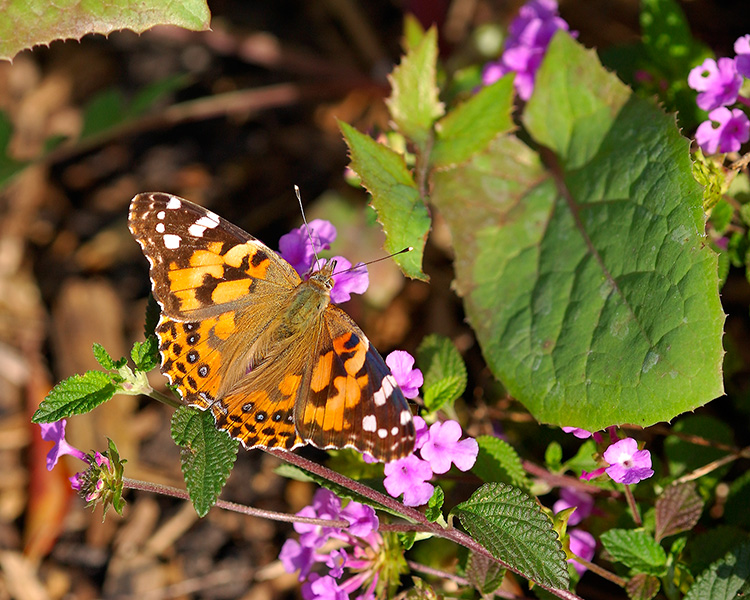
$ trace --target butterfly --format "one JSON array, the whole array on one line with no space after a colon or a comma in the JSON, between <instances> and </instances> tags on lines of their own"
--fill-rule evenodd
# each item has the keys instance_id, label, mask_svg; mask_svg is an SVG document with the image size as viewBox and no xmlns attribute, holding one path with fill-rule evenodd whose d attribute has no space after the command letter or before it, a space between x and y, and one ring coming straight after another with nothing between
<instances>
[{"instance_id":1,"label":"butterfly","mask_svg":"<svg viewBox=\"0 0 750 600\"><path fill-rule=\"evenodd\" d=\"M323 449L351 447L386 463L405 456L414 450L415 430L409 405L385 363L356 323L330 300L335 262L330 261L303 280L286 260L251 235L207 209L167 193L141 193L130 202L129 227L149 262L153 294L162 312L156 328L162 370L187 405L212 412L217 426L248 448L279 448L290 450L307 443Z\"/></svg>"}]
</instances>

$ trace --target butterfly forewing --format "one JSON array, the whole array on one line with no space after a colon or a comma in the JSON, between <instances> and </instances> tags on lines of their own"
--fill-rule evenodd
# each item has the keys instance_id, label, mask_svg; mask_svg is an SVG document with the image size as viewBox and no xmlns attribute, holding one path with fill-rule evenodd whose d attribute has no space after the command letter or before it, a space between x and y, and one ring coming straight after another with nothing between
<instances>
[{"instance_id":1,"label":"butterfly forewing","mask_svg":"<svg viewBox=\"0 0 750 600\"><path fill-rule=\"evenodd\" d=\"M160 343L161 369L189 405L212 411L218 426L242 441L246 447L279 447L290 449L307 442L322 448L352 447L387 462L412 452L416 434L408 404L384 362L355 323L344 312L329 303L330 272L315 274L316 283L301 280L291 265L257 239L211 212L176 196L157 192L136 195L130 206L129 227L149 260L153 293L163 312L156 331Z\"/></svg>"}]
</instances>

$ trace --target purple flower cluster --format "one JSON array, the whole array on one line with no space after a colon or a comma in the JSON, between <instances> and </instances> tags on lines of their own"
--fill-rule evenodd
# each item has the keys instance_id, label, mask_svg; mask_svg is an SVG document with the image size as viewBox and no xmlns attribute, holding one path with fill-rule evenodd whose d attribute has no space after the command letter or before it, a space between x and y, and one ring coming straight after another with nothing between
<instances>
[{"instance_id":1,"label":"purple flower cluster","mask_svg":"<svg viewBox=\"0 0 750 600\"><path fill-rule=\"evenodd\" d=\"M406 457L385 465L384 470L385 474L384 485L389 494L394 497L403 496L403 503L408 506L419 506L428 502L434 491L434 486L427 481L435 474L447 473L453 463L460 471L468 471L474 464L478 454L478 442L472 438L461 439L462 431L458 422L450 420L432 424L429 428L422 417L414 417L416 432L415 452ZM421 458L415 453L419 451Z\"/></svg>"},{"instance_id":2,"label":"purple flower cluster","mask_svg":"<svg viewBox=\"0 0 750 600\"><path fill-rule=\"evenodd\" d=\"M484 85L490 85L511 71L515 73L514 86L521 99L528 100L532 93L536 74L551 39L558 30L569 31L569 26L559 15L556 0L530 0L520 9L519 14L510 24L503 53L499 60L485 65L482 76Z\"/></svg>"},{"instance_id":3,"label":"purple flower cluster","mask_svg":"<svg viewBox=\"0 0 750 600\"><path fill-rule=\"evenodd\" d=\"M289 538L283 545L279 557L287 572L299 571L299 580L304 582L301 590L304 600L348 600L351 594L360 590L357 600L374 600L384 561L393 560L394 556L389 556L383 538L378 532L378 520L374 510L368 506L351 501L343 509L339 497L325 489L319 489L314 496L312 504L296 513L301 516L332 520L346 520L350 526L345 529L300 523L295 523L294 528L299 535L299 541ZM346 572L349 577L342 580Z\"/></svg>"},{"instance_id":4,"label":"purple flower cluster","mask_svg":"<svg viewBox=\"0 0 750 600\"><path fill-rule=\"evenodd\" d=\"M323 258L316 263L315 258L317 252L329 249L337 234L335 227L328 221L317 219L309 222L309 234L304 225L291 231L280 238L279 243L279 248L281 256L290 263L301 277L307 277L311 272L319 270L327 263ZM331 292L331 301L336 304L342 303L350 300L352 293L363 294L369 284L369 276L366 266L362 263L358 263L353 270L349 270L352 265L346 258L338 256L331 259L336 261L336 271L333 275L334 286Z\"/></svg>"},{"instance_id":5,"label":"purple flower cluster","mask_svg":"<svg viewBox=\"0 0 750 600\"><path fill-rule=\"evenodd\" d=\"M691 70L688 79L688 85L698 92L696 103L699 107L708 112L709 120L700 124L696 132L696 140L702 150L709 154L720 152L738 152L742 144L750 140L750 120L742 110L726 108L738 101L747 105L749 100L739 95L744 78L750 78L750 35L745 35L736 41L734 47L737 56L733 59L724 57L717 60L708 58L700 65Z\"/></svg>"}]
</instances>

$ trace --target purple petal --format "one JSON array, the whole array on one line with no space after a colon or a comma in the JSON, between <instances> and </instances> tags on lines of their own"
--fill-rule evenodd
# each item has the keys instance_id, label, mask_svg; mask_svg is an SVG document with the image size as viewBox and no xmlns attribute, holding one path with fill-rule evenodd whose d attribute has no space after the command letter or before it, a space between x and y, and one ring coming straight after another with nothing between
<instances>
[{"instance_id":1,"label":"purple petal","mask_svg":"<svg viewBox=\"0 0 750 600\"><path fill-rule=\"evenodd\" d=\"M408 352L398 350L392 352L386 357L385 362L390 369L405 397L411 399L416 398L419 394L419 388L423 384L424 380L421 370L413 368L415 360Z\"/></svg>"},{"instance_id":2,"label":"purple petal","mask_svg":"<svg viewBox=\"0 0 750 600\"><path fill-rule=\"evenodd\" d=\"M330 293L331 301L335 304L339 304L350 300L352 293L362 294L366 291L369 284L369 275L366 267L363 263L359 263L350 271L351 263L344 257L337 256L330 260L336 260L336 271L333 275L334 286ZM325 259L320 261L320 269L326 263Z\"/></svg>"},{"instance_id":3,"label":"purple petal","mask_svg":"<svg viewBox=\"0 0 750 600\"><path fill-rule=\"evenodd\" d=\"M386 476L383 483L390 496L397 497L404 493L411 493L411 490L421 486L424 491L423 483L432 477L433 473L429 463L419 458L413 454L404 458L385 464L384 468L384 472Z\"/></svg>"},{"instance_id":4,"label":"purple petal","mask_svg":"<svg viewBox=\"0 0 750 600\"><path fill-rule=\"evenodd\" d=\"M449 420L441 423L437 422L431 426L429 432L429 438L420 449L421 456L429 462L433 472L439 474L446 473L450 468L452 462L458 468L463 471L470 469L475 463L478 452L478 443L471 437L459 442L462 432L459 422Z\"/></svg>"},{"instance_id":5,"label":"purple petal","mask_svg":"<svg viewBox=\"0 0 750 600\"><path fill-rule=\"evenodd\" d=\"M563 432L568 433L573 433L574 436L580 439L586 439L592 435L592 433L582 429L573 427L562 427Z\"/></svg>"},{"instance_id":6,"label":"purple petal","mask_svg":"<svg viewBox=\"0 0 750 600\"><path fill-rule=\"evenodd\" d=\"M293 539L288 539L283 545L279 555L279 559L287 572L291 573L297 570L300 570L299 579L301 581L307 577L314 562L314 553L312 548L303 546Z\"/></svg>"},{"instance_id":7,"label":"purple petal","mask_svg":"<svg viewBox=\"0 0 750 600\"><path fill-rule=\"evenodd\" d=\"M553 504L553 513L558 513L568 508L575 507L575 511L568 517L568 525L572 526L577 524L590 515L593 509L594 503L593 497L586 493L572 488L561 488L559 492L561 498Z\"/></svg>"},{"instance_id":8,"label":"purple petal","mask_svg":"<svg viewBox=\"0 0 750 600\"><path fill-rule=\"evenodd\" d=\"M426 443L429 438L429 430L425 421L422 417L418 416L414 416L413 419L415 430L416 437L415 442L415 450L419 449Z\"/></svg>"},{"instance_id":9,"label":"purple petal","mask_svg":"<svg viewBox=\"0 0 750 600\"><path fill-rule=\"evenodd\" d=\"M332 578L338 579L342 576L347 557L347 552L343 549L338 549L332 551L325 560L325 563L330 569L329 573Z\"/></svg>"},{"instance_id":10,"label":"purple petal","mask_svg":"<svg viewBox=\"0 0 750 600\"><path fill-rule=\"evenodd\" d=\"M56 465L60 457L64 455L70 455L87 462L87 458L85 453L70 445L65 439L66 419L62 419L56 422L40 424L42 439L46 441L53 441L54 445L47 455L46 464L48 470L52 470Z\"/></svg>"},{"instance_id":11,"label":"purple petal","mask_svg":"<svg viewBox=\"0 0 750 600\"><path fill-rule=\"evenodd\" d=\"M372 507L354 501L350 501L348 505L341 511L340 516L344 519L349 522L350 526L346 531L352 535L359 537L363 537L367 535L372 531L377 530L379 522L375 512Z\"/></svg>"},{"instance_id":12,"label":"purple petal","mask_svg":"<svg viewBox=\"0 0 750 600\"><path fill-rule=\"evenodd\" d=\"M281 256L290 263L300 276L308 275L314 261L315 253L330 248L330 244L336 239L336 228L329 222L318 218L309 223L309 234L304 225L291 231L280 238L279 243L279 248Z\"/></svg>"},{"instance_id":13,"label":"purple petal","mask_svg":"<svg viewBox=\"0 0 750 600\"><path fill-rule=\"evenodd\" d=\"M403 503L405 505L414 507L426 504L432 496L434 492L434 486L426 482L423 482L411 487L404 492Z\"/></svg>"},{"instance_id":14,"label":"purple petal","mask_svg":"<svg viewBox=\"0 0 750 600\"><path fill-rule=\"evenodd\" d=\"M585 560L590 561L594 556L596 545L596 540L589 532L578 529L573 529L568 531L569 537L569 545L570 551ZM572 564L580 576L588 569L573 559L568 559L568 562Z\"/></svg>"}]
</instances>

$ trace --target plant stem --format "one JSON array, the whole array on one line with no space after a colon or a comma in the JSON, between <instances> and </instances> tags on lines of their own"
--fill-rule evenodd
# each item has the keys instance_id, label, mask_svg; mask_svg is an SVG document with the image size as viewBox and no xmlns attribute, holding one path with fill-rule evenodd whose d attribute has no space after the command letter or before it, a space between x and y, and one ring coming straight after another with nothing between
<instances>
[{"instance_id":1,"label":"plant stem","mask_svg":"<svg viewBox=\"0 0 750 600\"><path fill-rule=\"evenodd\" d=\"M642 524L642 520L635 500L632 491L631 486L625 484L625 494L629 507L631 513L636 526L640 527Z\"/></svg>"}]
</instances>

